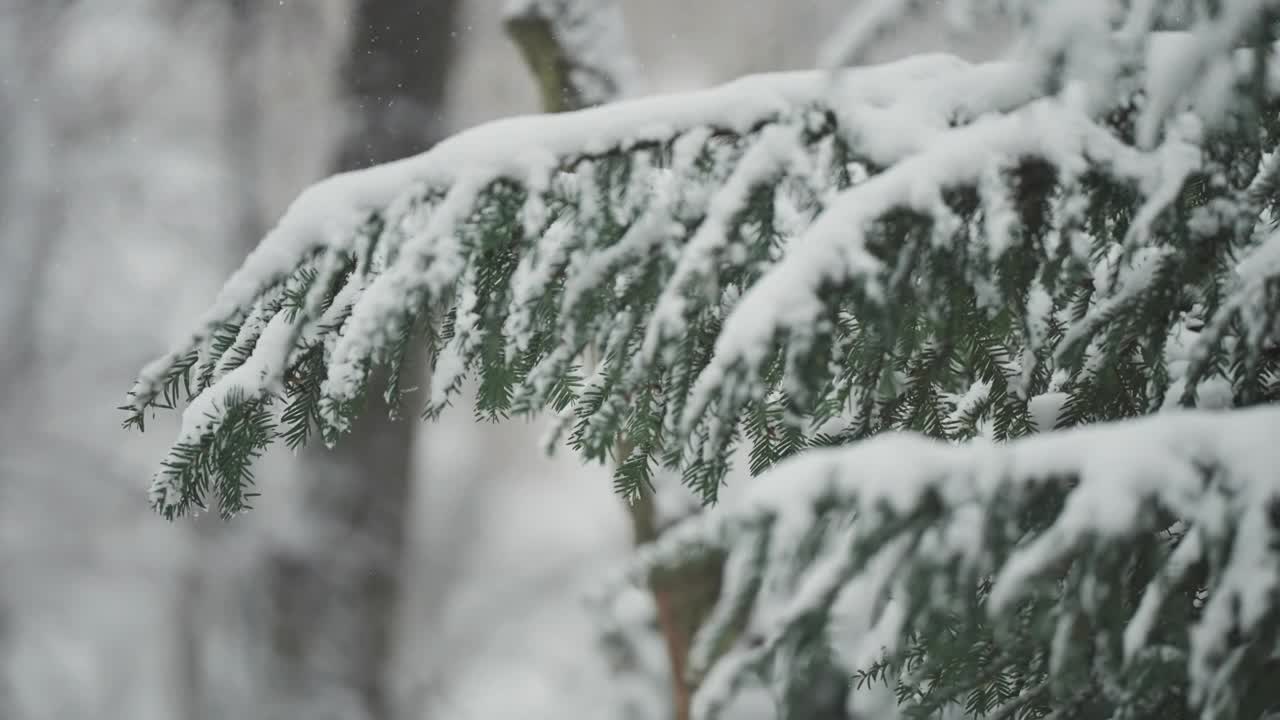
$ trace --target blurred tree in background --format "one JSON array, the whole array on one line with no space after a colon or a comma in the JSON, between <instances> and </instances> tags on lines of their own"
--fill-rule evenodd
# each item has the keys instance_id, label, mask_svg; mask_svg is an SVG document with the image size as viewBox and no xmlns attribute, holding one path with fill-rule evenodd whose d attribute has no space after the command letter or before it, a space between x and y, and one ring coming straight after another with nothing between
<instances>
[{"instance_id":1,"label":"blurred tree in background","mask_svg":"<svg viewBox=\"0 0 1280 720\"><path fill-rule=\"evenodd\" d=\"M307 448L302 473L304 511L317 531L310 543L276 554L272 583L276 604L275 646L285 673L284 683L307 707L307 715L377 720L399 717L388 678L395 653L397 606L401 599L408 527L411 523L415 424L374 410L356 427L350 439L331 450L318 445ZM334 172L353 170L420 153L442 136L442 107L454 41L457 0L358 0L352 14L353 37L340 73L347 125L335 157ZM402 371L403 386L411 391L425 380L421 354L413 355ZM350 704L325 708L335 690L351 692ZM430 482L429 473L417 473L418 480Z\"/></svg>"}]
</instances>

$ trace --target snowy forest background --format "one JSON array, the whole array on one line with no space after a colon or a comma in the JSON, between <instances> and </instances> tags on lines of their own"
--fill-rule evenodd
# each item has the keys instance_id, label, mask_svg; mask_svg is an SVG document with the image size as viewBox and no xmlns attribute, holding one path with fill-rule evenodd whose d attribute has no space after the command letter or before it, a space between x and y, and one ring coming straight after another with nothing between
<instances>
[{"instance_id":1,"label":"snowy forest background","mask_svg":"<svg viewBox=\"0 0 1280 720\"><path fill-rule=\"evenodd\" d=\"M119 431L120 387L214 295L218 285L302 187L333 172L416 152L449 133L499 116L538 111L536 87L499 23L502 3L489 0L4 0L0 5L0 708L3 719L444 718L661 717L661 691L618 682L578 597L632 543L626 516L601 468L581 467L569 452L548 459L539 452L541 428L525 424L477 425L466 407L454 408L439 424L401 423L413 447L408 468L377 467L312 451L303 463L269 456L258 473L265 500L232 528L210 517L170 525L149 510L142 491L170 433L163 426L140 437ZM623 5L645 92L701 87L749 72L810 66L825 30L850 4L844 0L628 0ZM385 610L349 607L322 583L342 581L350 539L318 519L310 488L321 474L384 476L405 476L395 599ZM941 47L975 59L999 52L995 36L951 39L926 20L907 28L878 49L875 60ZM352 667L351 639L383 627L395 658L386 668ZM416 59L410 68L370 66L370 45ZM307 593L331 596L324 607L309 607ZM290 581L309 569L323 586ZM625 715L624 693L634 694L636 715Z\"/></svg>"}]
</instances>

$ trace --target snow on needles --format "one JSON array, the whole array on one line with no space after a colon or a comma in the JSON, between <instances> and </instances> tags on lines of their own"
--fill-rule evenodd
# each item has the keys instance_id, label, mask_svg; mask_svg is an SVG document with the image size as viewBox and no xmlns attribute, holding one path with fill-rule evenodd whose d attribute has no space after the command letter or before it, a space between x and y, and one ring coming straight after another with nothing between
<instances>
[{"instance_id":1,"label":"snow on needles","mask_svg":"<svg viewBox=\"0 0 1280 720\"><path fill-rule=\"evenodd\" d=\"M1189 626L1187 663L1193 703L1215 694L1222 680L1220 659L1276 614L1280 588L1280 530L1275 517L1280 498L1280 408L1264 407L1229 412L1173 411L1141 419L1036 435L1004 445L978 442L957 446L906 433L887 433L846 448L813 450L781 463L739 495L676 528L641 556L635 571L642 574L698 547L724 547L734 556L747 553L766 562L750 569L754 576L778 573L769 562L795 562L784 553L759 554L763 535L772 546L791 547L796 539L783 537L810 528L820 514L857 514L844 543L833 543L805 566L788 570L804 574L783 608L761 606L767 594L756 595L752 636L776 643L797 623L829 610L838 590L851 606L878 608L873 624L899 625L907 586L897 583L896 604L885 605L886 588L920 571L943 575L961 568L995 577L986 610L996 622L1008 617L1040 576L1056 575L1066 562L1083 559L1096 547L1113 547L1162 531L1156 509L1183 519L1186 537L1151 584L1123 632L1125 658L1132 661L1145 645L1170 584L1190 565L1210 558L1210 592L1201 616ZM1041 497L1047 487L1066 492L1066 501L1048 528L998 551L991 539L1010 531L1003 518ZM757 642L730 652L721 673L764 651ZM851 657L875 660L885 647L842 648ZM734 683L720 675L706 693L728 692ZM916 532L922 539L909 554L902 552L901 541ZM882 643L900 632L864 634L863 642ZM943 608L948 600L935 591L927 602ZM697 705L714 709L724 699L707 697ZM740 605L744 597L722 595L720 603ZM886 552L895 557L891 570L878 560ZM903 519L928 517L925 530Z\"/></svg>"},{"instance_id":2,"label":"snow on needles","mask_svg":"<svg viewBox=\"0 0 1280 720\"><path fill-rule=\"evenodd\" d=\"M700 376L683 419L687 430L699 420L731 367L758 368L774 337L787 330L793 340L814 326L824 307L817 294L822 286L854 279L872 302L884 301L881 283L883 263L866 248L865 234L873 223L895 209L910 209L930 217L947 217L952 214L943 201L944 190L980 181L990 157L1042 157L1068 172L1081 170L1092 160L1150 186L1160 176L1161 164L1118 140L1076 108L1057 98L1044 98L1006 115L987 115L969 125L938 133L929 147L840 194L779 263L747 291L728 319L717 341L713 360Z\"/></svg>"},{"instance_id":3,"label":"snow on needles","mask_svg":"<svg viewBox=\"0 0 1280 720\"><path fill-rule=\"evenodd\" d=\"M887 65L841 73L834 84L825 72L794 72L751 76L710 90L679 93L626 101L570 113L522 116L495 121L455 135L422 154L391 163L333 176L305 190L225 285L192 332L175 343L172 350L144 367L133 389L133 402L140 410L159 393L169 368L234 314L251 305L256 297L296 268L310 254L322 250L340 253L350 247L360 226L371 214L386 209L397 197L422 183L435 187L450 187L465 179L477 185L505 177L536 186L558 163L587 155L627 149L643 143L665 141L696 128L709 127L742 132L801 107L843 96L886 102L905 87L927 77L952 74L969 66L955 57L939 54L918 56Z\"/></svg>"},{"instance_id":4,"label":"snow on needles","mask_svg":"<svg viewBox=\"0 0 1280 720\"><path fill-rule=\"evenodd\" d=\"M884 262L866 246L871 225L894 210L909 210L933 220L933 246L954 241L961 221L944 200L944 193L960 186L989 186L993 159L1042 158L1068 180L1093 168L1141 190L1146 198L1128 241L1142 245L1146 228L1198 167L1202 123L1186 112L1176 116L1160 145L1147 153L1127 145L1094 120L1091 96L1074 77L1049 96L1034 63L1002 62L973 65L947 55L924 55L884 65L836 72L781 73L747 78L710 90L627 101L579 112L511 118L463 132L416 157L331 178L306 190L229 281L193 331L140 373L131 404L140 412L171 387L183 361L301 268L320 268L322 277L307 294L289 343L257 341L249 368L235 370L196 397L179 444L196 442L195 432L215 433L217 423L201 414L223 402L233 374L236 389L261 400L272 394L300 339L314 340L329 275L366 243L399 243L378 268L363 264L338 310L351 312L337 330L320 329L326 349L322 415L329 430L343 430L372 365L385 359L408 318L429 302L462 301L455 334L437 364L434 405L439 406L470 367L489 330L474 311L482 301L474 286L482 271L464 233L501 181L519 189L521 226L542 236L515 238L546 252L520 268L514 294L532 300L557 272L566 274L562 316L629 261L661 252L678 262L652 314L644 345L625 383L634 388L662 342L686 331L685 307L699 291L721 292L716 275L745 257L733 227L751 189L779 178L811 175L806 135L813 115L851 149L853 160L887 168L842 192L823 195L818 217L740 297L720 329L711 357L673 421L686 436L703 420L716 438L728 435L732 420L706 412L718 400L762 397L761 365L784 335L792 358L811 350L824 307L818 293L826 286L854 285L870 304L884 303ZM538 227L547 215L545 190L585 165L621 158L634 174L632 187L606 196L585 177L575 199L579 216L636 203L642 219L613 247L583 255L571 247L557 249L555 229ZM649 155L636 149L671 144L690 160L709 147L717 130L744 140L743 153L717 167L730 170L720 188L693 187L683 196L682 167L641 168ZM527 383L546 389L589 338L579 337L543 352ZM1137 293L1160 265L1158 249L1125 275L1123 288ZM1245 272L1274 271L1274 242L1251 257ZM1258 283L1243 277L1246 286L1232 298L1240 306L1259 306ZM638 307L605 335L627 341L624 329L644 324ZM505 328L527 334L531 319L512 313ZM1237 3L1214 32L1240 28ZM1222 39L1210 32L1209 45L1192 44L1186 53L1209 52ZM703 211L694 229L684 216L692 201ZM422 212L399 214L425 193ZM702 149L673 142L692 137L707 141ZM1045 319L1046 297L1038 296L1032 308ZM510 347L523 348L528 338L515 337ZM1023 361L1023 385L1034 368Z\"/></svg>"}]
</instances>

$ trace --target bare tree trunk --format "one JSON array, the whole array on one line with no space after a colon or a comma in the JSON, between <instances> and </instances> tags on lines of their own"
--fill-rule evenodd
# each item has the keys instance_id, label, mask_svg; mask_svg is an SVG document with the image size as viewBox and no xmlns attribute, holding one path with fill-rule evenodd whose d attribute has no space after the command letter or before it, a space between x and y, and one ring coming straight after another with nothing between
<instances>
[{"instance_id":1,"label":"bare tree trunk","mask_svg":"<svg viewBox=\"0 0 1280 720\"><path fill-rule=\"evenodd\" d=\"M443 136L443 107L448 66L452 60L458 0L359 0L355 21L355 32L348 62L342 73L350 104L350 129L337 158L335 170L344 171L390 161L426 150Z\"/></svg>"},{"instance_id":2,"label":"bare tree trunk","mask_svg":"<svg viewBox=\"0 0 1280 720\"><path fill-rule=\"evenodd\" d=\"M282 665L287 693L316 702L321 716L383 720L400 715L389 680L394 653L395 612L400 595L412 485L413 417L395 422L380 408L372 408L334 451L318 447L307 450L302 464L306 514L316 531L303 550L282 552L274 559L273 586L276 608L275 651ZM334 171L346 171L422 152L440 137L446 71L451 58L456 0L360 0L355 13L352 44L341 76L349 103L348 131L336 155ZM424 368L420 357L406 365L406 377L422 377Z\"/></svg>"}]
</instances>

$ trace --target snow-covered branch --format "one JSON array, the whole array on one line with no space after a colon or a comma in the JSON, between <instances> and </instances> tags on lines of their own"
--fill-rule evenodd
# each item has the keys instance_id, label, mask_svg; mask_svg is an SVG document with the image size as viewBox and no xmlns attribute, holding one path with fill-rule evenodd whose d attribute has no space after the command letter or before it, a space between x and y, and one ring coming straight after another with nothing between
<instances>
[{"instance_id":1,"label":"snow-covered branch","mask_svg":"<svg viewBox=\"0 0 1280 720\"><path fill-rule=\"evenodd\" d=\"M847 448L815 450L776 466L740 495L670 531L642 553L633 571L642 576L710 549L730 552L717 613L751 616L742 640L704 680L696 706L703 720L714 718L734 686L815 622L838 623L837 603L871 609L870 631L843 653L868 665L909 652L909 638L941 632L985 584L981 606L997 632L1014 629L1026 603L1048 603L1034 636L1040 675L1050 674L1081 649L1070 640L1072 624L1084 623L1123 642L1099 649L1115 669L1151 661L1149 650L1168 646L1187 681L1191 703L1213 718L1239 699L1275 646L1280 619L1280 409L1272 407L1230 412L1187 411L1030 437L1005 445L977 442L956 446L912 434L885 434ZM816 550L804 548L824 520L842 528ZM1188 624L1169 624L1168 616L1186 612L1193 601L1197 610ZM1161 536L1171 517L1180 519L1176 542ZM1139 558L1148 558L1131 577L1123 573Z\"/></svg>"},{"instance_id":2,"label":"snow-covered branch","mask_svg":"<svg viewBox=\"0 0 1280 720\"><path fill-rule=\"evenodd\" d=\"M1043 330L1069 321L1064 308L1076 300L1069 277L1090 273L1091 256L1114 244L1123 259L1144 244L1179 248L1191 238L1151 232L1201 167L1202 119L1186 112L1152 152L1125 143L1111 123L1132 121L1132 113L1100 118L1078 92L1042 97L1039 77L1014 62L973 65L939 54L837 73L789 73L744 79L713 90L617 103L591 110L500 121L460 134L418 157L329 179L305 192L225 287L194 332L143 371L133 391L134 423L162 395L170 405L197 367L196 396L153 495L165 513L181 512L211 469L233 507L270 422L248 410L233 442L223 418L235 405L286 399L291 443L315 424L330 443L347 428L364 401L372 364L397 365L406 345L424 322L431 327L436 366L429 414L442 409L470 369L481 367L482 413L574 407L572 442L590 458L605 458L623 431L634 451L621 470L634 488L647 482L652 458L685 471L687 483L713 498L743 410L783 392L790 402L810 402L832 382L831 417L853 409L865 427L892 371L875 356L896 353L897 310L919 303L919 318L979 318L1002 304L1022 304L1033 280L1040 288L1038 331L998 332L981 351L1021 355L1019 370L979 379L1003 384L993 396L1027 399L1049 349ZM1110 203L1114 187L1138 191L1122 238L1101 227L1081 227L1080 210ZM1128 288L1131 296L1116 307L1164 309L1155 284L1096 283L1095 305ZM829 353L869 339L882 345L866 354L866 368L831 366ZM605 357L593 380L580 386L574 359L589 345ZM1182 284L1204 281L1202 267L1178 263L1159 277ZM931 404L970 387L932 377ZM1090 318L1090 330L1070 336L1078 346L1118 326ZM950 264L951 272L905 281L920 262ZM1023 205L994 216L992 199L1013 190ZM944 427L951 410L932 410L907 422ZM1033 275L1009 276L1009 256L1041 266ZM1230 301L1211 319L1215 328L1246 310ZM1028 215L1032 195L1062 206L1055 212ZM841 306L860 327L829 324L830 313ZM976 293L977 315L955 302L955 293ZM937 343L905 346L906 357L938 352ZM1254 293L1249 307L1269 318L1268 297ZM974 241L989 245L986 260L966 259ZM676 435L694 438L688 452L673 455ZM1234 351L1253 355L1264 338L1254 336ZM1232 243L1247 248L1256 243L1247 229ZM920 355L919 379L937 371ZM1238 201L1228 188L1218 188L1222 204ZM1078 371L1079 352L1064 369ZM770 367L781 350L781 374Z\"/></svg>"},{"instance_id":3,"label":"snow-covered branch","mask_svg":"<svg viewBox=\"0 0 1280 720\"><path fill-rule=\"evenodd\" d=\"M615 155L638 148L658 146L691 131L707 129L739 135L824 100L830 92L840 99L881 103L912 88L938 88L968 65L956 58L938 55L917 57L891 65L847 72L832 86L825 74L814 72L784 73L749 77L713 89L625 101L598 108L555 115L531 115L495 121L457 134L418 156L329 178L305 190L239 270L232 275L190 336L182 339L171 352L144 368L134 391L135 404L146 404L159 394L167 369L229 319L319 251L335 255L353 250L364 224L372 214L399 209L423 188L475 187L505 178L541 189L559 168L586 158Z\"/></svg>"}]
</instances>

